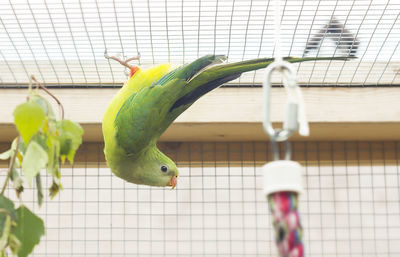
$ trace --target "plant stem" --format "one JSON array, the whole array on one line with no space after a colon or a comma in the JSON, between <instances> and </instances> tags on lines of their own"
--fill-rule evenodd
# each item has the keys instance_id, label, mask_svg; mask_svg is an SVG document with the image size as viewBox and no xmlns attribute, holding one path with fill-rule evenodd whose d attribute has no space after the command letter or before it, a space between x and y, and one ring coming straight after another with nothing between
<instances>
[{"instance_id":1,"label":"plant stem","mask_svg":"<svg viewBox=\"0 0 400 257\"><path fill-rule=\"evenodd\" d=\"M12 217L11 213L7 210L3 208L0 208L0 213L3 213L11 217L12 219Z\"/></svg>"},{"instance_id":2,"label":"plant stem","mask_svg":"<svg viewBox=\"0 0 400 257\"><path fill-rule=\"evenodd\" d=\"M17 157L19 144L20 140L20 136L18 136L16 140L16 149L15 147L14 152L10 161L9 170L8 168L7 176L1 191L1 195L4 195L4 193L8 183L10 177L13 169L16 157Z\"/></svg>"},{"instance_id":3,"label":"plant stem","mask_svg":"<svg viewBox=\"0 0 400 257\"><path fill-rule=\"evenodd\" d=\"M31 75L31 80L32 80L43 90L55 100L59 106L61 110L61 119L64 119L64 108L62 104L56 96L55 96L44 86L33 76L35 75Z\"/></svg>"}]
</instances>

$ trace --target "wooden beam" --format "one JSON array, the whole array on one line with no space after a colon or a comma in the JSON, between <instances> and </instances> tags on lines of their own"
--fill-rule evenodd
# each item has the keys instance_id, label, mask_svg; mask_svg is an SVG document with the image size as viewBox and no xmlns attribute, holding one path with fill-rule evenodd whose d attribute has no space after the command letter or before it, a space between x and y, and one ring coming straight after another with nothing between
<instances>
[{"instance_id":1,"label":"wooden beam","mask_svg":"<svg viewBox=\"0 0 400 257\"><path fill-rule=\"evenodd\" d=\"M311 131L311 136L307 138L295 136L293 140L400 140L400 88L302 88L307 108L307 117L310 123ZM164 141L263 141L267 139L262 128L262 107L263 101L261 88L219 88L202 98L180 116L164 134L160 139ZM102 117L108 103L118 89L53 89L52 91L61 101L65 105L65 117L81 123L85 130L84 141L89 142L102 141L101 124ZM13 119L12 114L14 107L24 101L28 91L19 89L1 89L0 100L0 142L10 141L17 134L12 123ZM279 124L284 116L283 110L286 94L282 88L273 88L272 93L272 120L275 124Z\"/></svg>"}]
</instances>

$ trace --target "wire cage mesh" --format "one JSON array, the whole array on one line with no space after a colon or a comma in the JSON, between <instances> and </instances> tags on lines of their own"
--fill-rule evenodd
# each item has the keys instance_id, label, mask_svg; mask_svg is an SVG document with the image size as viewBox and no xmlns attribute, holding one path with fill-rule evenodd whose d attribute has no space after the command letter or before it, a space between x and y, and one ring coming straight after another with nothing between
<instances>
[{"instance_id":1,"label":"wire cage mesh","mask_svg":"<svg viewBox=\"0 0 400 257\"><path fill-rule=\"evenodd\" d=\"M157 1L31 1L12 1L0 3L0 45L0 64L1 70L0 87L26 86L30 74L35 74L42 82L59 87L64 86L120 86L126 79L119 64L106 61L103 52L120 53L125 56L141 55L140 66L145 67L165 62L171 62L179 65L206 54L226 54L230 61L239 61L247 59L274 56L274 9L270 2L261 0L235 1L220 0L216 1L179 1L175 0ZM281 31L281 47L283 55L294 56L312 55L325 56L355 55L357 59L346 62L331 61L298 64L301 84L314 85L393 86L399 84L399 51L400 27L399 16L400 4L397 0L353 1L314 1L310 0L298 1L284 1ZM247 74L230 84L243 85L261 85L262 71Z\"/></svg>"},{"instance_id":2,"label":"wire cage mesh","mask_svg":"<svg viewBox=\"0 0 400 257\"><path fill-rule=\"evenodd\" d=\"M41 209L34 207L36 196L31 189L24 193L24 203L32 206L34 210L44 218L48 232L32 256L272 256L276 256L276 252L268 207L262 192L261 166L269 159L269 144L253 142L219 143L184 143L178 146L174 143L166 143L162 148L178 162L181 174L179 187L174 191L126 183L112 175L105 165L102 153L103 145L94 143L84 145L74 166L66 166L62 169L64 190L54 200L46 199ZM307 256L398 256L400 252L400 184L399 170L400 144L396 142L298 142L293 144L294 158L304 165L305 190L300 203ZM50 183L50 178L43 181Z\"/></svg>"},{"instance_id":3,"label":"wire cage mesh","mask_svg":"<svg viewBox=\"0 0 400 257\"><path fill-rule=\"evenodd\" d=\"M129 184L114 176L106 166L101 143L86 143L81 147L74 165L62 167L64 190L54 199L45 198L43 206L38 210L34 190L27 188L23 195L23 201L46 221L47 234L31 256L276 256L271 219L266 201L262 193L261 166L270 160L269 145L263 142L172 142L162 144L162 149L177 162L181 174L178 188L173 191ZM121 65L104 59L104 52L121 54L126 57L141 54L139 65L145 68L168 61L179 66L207 53L226 54L229 62L265 57L273 57L274 53L273 24L274 9L270 1L258 0L234 1L221 0L109 1L84 0L64 1L17 0L0 2L0 89L27 87L31 73L48 87L65 88L93 87L97 88L120 87L127 78ZM336 142L297 142L293 144L293 157L305 167L305 189L300 204L307 256L400 256L400 206L399 143L394 141L376 142ZM334 1L286 0L283 5L281 50L285 56L357 56L349 61L328 61L297 64L299 83L304 86L392 87L400 85L400 21L400 2L396 0L338 0ZM263 71L248 73L226 85L234 87L254 87L262 85ZM50 185L51 177L43 176L43 184ZM272 77L275 85L280 83L279 77ZM0 143L0 150L6 150L8 145ZM7 169L2 165L0 171Z\"/></svg>"}]
</instances>

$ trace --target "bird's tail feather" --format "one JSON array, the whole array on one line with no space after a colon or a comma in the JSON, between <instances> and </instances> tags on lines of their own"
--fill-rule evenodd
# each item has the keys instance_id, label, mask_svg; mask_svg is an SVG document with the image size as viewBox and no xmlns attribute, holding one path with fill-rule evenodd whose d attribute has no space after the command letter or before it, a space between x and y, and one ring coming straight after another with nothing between
<instances>
[{"instance_id":1,"label":"bird's tail feather","mask_svg":"<svg viewBox=\"0 0 400 257\"><path fill-rule=\"evenodd\" d=\"M170 111L185 105L187 108L203 95L220 86L239 77L242 73L259 69L266 67L275 60L272 58L262 58L239 62L219 65L208 68L192 78L181 93L181 98L180 96L170 109ZM317 60L346 60L350 57L307 57L301 58L285 57L284 60L292 63ZM197 59L194 63L198 61Z\"/></svg>"}]
</instances>

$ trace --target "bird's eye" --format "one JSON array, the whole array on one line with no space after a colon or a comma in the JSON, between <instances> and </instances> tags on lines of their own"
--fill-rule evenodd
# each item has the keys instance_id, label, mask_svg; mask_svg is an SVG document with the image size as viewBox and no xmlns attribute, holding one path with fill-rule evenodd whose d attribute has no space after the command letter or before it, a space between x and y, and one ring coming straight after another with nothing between
<instances>
[{"instance_id":1,"label":"bird's eye","mask_svg":"<svg viewBox=\"0 0 400 257\"><path fill-rule=\"evenodd\" d=\"M168 171L168 168L165 166L161 166L161 171L165 173L166 172Z\"/></svg>"}]
</instances>

